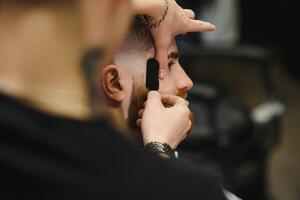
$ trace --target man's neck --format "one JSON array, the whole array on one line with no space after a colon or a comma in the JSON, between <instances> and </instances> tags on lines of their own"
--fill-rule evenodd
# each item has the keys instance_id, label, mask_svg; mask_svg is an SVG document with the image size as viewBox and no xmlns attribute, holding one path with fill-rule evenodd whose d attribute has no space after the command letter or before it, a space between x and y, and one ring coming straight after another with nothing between
<instances>
[{"instance_id":1,"label":"man's neck","mask_svg":"<svg viewBox=\"0 0 300 200\"><path fill-rule=\"evenodd\" d=\"M78 36L79 30L78 15L74 12L66 12L59 9L39 6L34 8L26 9L21 9L1 6L0 14L0 92L13 97L23 100L32 106L43 111L58 115L74 118L84 119L89 115L88 102L88 97L84 79L79 64L82 44Z\"/></svg>"}]
</instances>

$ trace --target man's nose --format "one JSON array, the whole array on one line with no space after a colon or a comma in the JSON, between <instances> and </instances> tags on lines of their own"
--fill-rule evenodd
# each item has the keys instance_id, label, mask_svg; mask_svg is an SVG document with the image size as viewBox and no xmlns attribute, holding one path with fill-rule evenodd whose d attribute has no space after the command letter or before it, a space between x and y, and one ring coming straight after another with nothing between
<instances>
[{"instance_id":1,"label":"man's nose","mask_svg":"<svg viewBox=\"0 0 300 200\"><path fill-rule=\"evenodd\" d=\"M179 79L177 79L177 89L182 90L188 91L189 90L193 87L193 83L189 76L184 72L184 71L183 69L181 75Z\"/></svg>"}]
</instances>

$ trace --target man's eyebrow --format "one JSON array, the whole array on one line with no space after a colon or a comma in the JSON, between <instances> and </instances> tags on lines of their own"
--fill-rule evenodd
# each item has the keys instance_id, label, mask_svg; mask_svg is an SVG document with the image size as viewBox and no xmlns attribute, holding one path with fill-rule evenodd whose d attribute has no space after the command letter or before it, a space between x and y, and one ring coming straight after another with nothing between
<instances>
[{"instance_id":1,"label":"man's eyebrow","mask_svg":"<svg viewBox=\"0 0 300 200\"><path fill-rule=\"evenodd\" d=\"M179 53L174 51L175 52L171 52L168 56L168 59L172 58L173 59L178 59L179 57Z\"/></svg>"}]
</instances>

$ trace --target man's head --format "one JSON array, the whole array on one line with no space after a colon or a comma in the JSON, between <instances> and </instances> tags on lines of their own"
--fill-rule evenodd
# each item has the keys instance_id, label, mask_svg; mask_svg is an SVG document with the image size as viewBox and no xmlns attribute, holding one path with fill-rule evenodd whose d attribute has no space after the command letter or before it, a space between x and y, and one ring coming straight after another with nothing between
<instances>
[{"instance_id":1,"label":"man's head","mask_svg":"<svg viewBox=\"0 0 300 200\"><path fill-rule=\"evenodd\" d=\"M152 38L148 27L143 23L139 17L136 17L126 38L113 60L114 64L104 67L101 78L101 83L111 107L121 107L123 116L132 128L136 127L137 111L142 108L143 104L147 97L148 90L145 85L146 73L146 64L148 59L154 57L155 52ZM184 98L187 98L187 91L194 85L182 68L178 61L179 55L175 40L173 40L171 45L169 46L168 53L169 66L166 72L164 79L159 81L159 92L167 94L171 94L178 95Z\"/></svg>"}]
</instances>

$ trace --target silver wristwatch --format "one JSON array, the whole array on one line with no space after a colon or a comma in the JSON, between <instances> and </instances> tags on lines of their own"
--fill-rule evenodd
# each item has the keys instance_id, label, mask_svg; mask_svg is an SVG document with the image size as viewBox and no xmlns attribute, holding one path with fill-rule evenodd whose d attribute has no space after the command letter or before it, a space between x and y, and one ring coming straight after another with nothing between
<instances>
[{"instance_id":1,"label":"silver wristwatch","mask_svg":"<svg viewBox=\"0 0 300 200\"><path fill-rule=\"evenodd\" d=\"M177 160L178 156L178 152L171 148L169 144L165 143L157 142L150 142L145 145L145 150L149 152L156 153L161 153L166 154L172 158L176 158Z\"/></svg>"}]
</instances>

